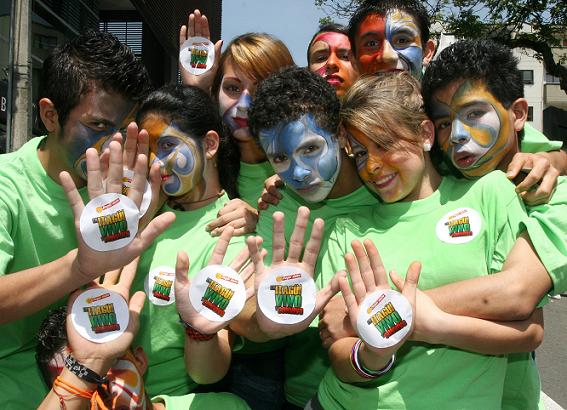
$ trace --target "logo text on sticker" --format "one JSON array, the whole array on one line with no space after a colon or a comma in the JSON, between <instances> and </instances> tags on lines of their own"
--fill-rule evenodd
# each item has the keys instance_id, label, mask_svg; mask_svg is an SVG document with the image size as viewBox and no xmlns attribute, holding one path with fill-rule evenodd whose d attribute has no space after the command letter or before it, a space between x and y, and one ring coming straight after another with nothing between
<instances>
[{"instance_id":1,"label":"logo text on sticker","mask_svg":"<svg viewBox=\"0 0 567 410\"><path fill-rule=\"evenodd\" d=\"M92 331L97 334L120 330L120 326L117 321L116 315L113 302L103 305L83 307L83 311L87 313L90 323Z\"/></svg>"},{"instance_id":2,"label":"logo text on sticker","mask_svg":"<svg viewBox=\"0 0 567 410\"><path fill-rule=\"evenodd\" d=\"M468 216L463 216L463 217L445 222L445 224L448 228L449 232L449 236L453 238L457 237L472 236L473 234L471 229L470 220Z\"/></svg>"},{"instance_id":3,"label":"logo text on sticker","mask_svg":"<svg viewBox=\"0 0 567 410\"><path fill-rule=\"evenodd\" d=\"M238 280L229 276L221 274L222 273L216 273L215 277L220 280L223 280L231 283L238 284L239 282Z\"/></svg>"},{"instance_id":4,"label":"logo text on sticker","mask_svg":"<svg viewBox=\"0 0 567 410\"><path fill-rule=\"evenodd\" d=\"M196 68L202 69L206 68L206 66L208 55L208 51L209 50L195 47L196 46L203 46L203 44L196 44L191 50L191 56L190 63L191 67Z\"/></svg>"},{"instance_id":5,"label":"logo text on sticker","mask_svg":"<svg viewBox=\"0 0 567 410\"><path fill-rule=\"evenodd\" d=\"M219 283L208 277L205 281L209 284L201 300L203 305L214 312L218 315L222 317L225 315L225 311L228 305L234 294L234 290L223 286Z\"/></svg>"},{"instance_id":6,"label":"logo text on sticker","mask_svg":"<svg viewBox=\"0 0 567 410\"><path fill-rule=\"evenodd\" d=\"M130 231L128 230L128 226L124 210L119 210L116 212L109 215L92 218L92 223L98 225L102 241L106 243L115 241L130 236Z\"/></svg>"},{"instance_id":7,"label":"logo text on sticker","mask_svg":"<svg viewBox=\"0 0 567 410\"><path fill-rule=\"evenodd\" d=\"M407 326L407 322L401 318L399 314L395 309L391 302L390 302L385 305L385 307L368 319L367 324L376 326L383 338L388 338L402 329Z\"/></svg>"},{"instance_id":8,"label":"logo text on sticker","mask_svg":"<svg viewBox=\"0 0 567 410\"><path fill-rule=\"evenodd\" d=\"M275 309L278 314L302 315L304 310L302 306L302 284L289 285L291 286L279 285L271 285L269 289L274 291L275 299Z\"/></svg>"},{"instance_id":9,"label":"logo text on sticker","mask_svg":"<svg viewBox=\"0 0 567 410\"><path fill-rule=\"evenodd\" d=\"M116 198L111 202L104 205L96 208L96 210L99 214L100 213L104 210L108 209L112 207L120 202L120 198Z\"/></svg>"},{"instance_id":10,"label":"logo text on sticker","mask_svg":"<svg viewBox=\"0 0 567 410\"><path fill-rule=\"evenodd\" d=\"M276 279L277 282L280 282L294 279L302 277L300 273L295 273L297 274L293 274L282 276L277 276Z\"/></svg>"},{"instance_id":11,"label":"logo text on sticker","mask_svg":"<svg viewBox=\"0 0 567 410\"><path fill-rule=\"evenodd\" d=\"M170 297L171 289L174 281L165 279L159 276L154 276L155 281L153 286L152 293L154 297L162 300L169 301ZM162 274L164 273L159 273Z\"/></svg>"}]
</instances>

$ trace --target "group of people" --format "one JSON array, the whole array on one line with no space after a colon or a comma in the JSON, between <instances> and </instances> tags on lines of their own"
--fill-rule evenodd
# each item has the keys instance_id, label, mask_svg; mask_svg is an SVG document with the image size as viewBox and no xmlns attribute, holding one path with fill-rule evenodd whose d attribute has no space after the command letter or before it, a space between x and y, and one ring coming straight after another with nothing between
<instances>
[{"instance_id":1,"label":"group of people","mask_svg":"<svg viewBox=\"0 0 567 410\"><path fill-rule=\"evenodd\" d=\"M333 24L320 27L307 47L308 67L297 67L284 43L268 34L247 33L233 39L221 54L221 41L214 45L216 58L209 70L199 76L180 66L182 83L153 90L147 72L131 51L110 34L90 31L57 48L44 63L39 114L47 135L31 139L16 152L0 156L0 363L1 407L8 409L150 408L321 409L477 408L538 409L540 385L534 353L543 338L543 308L549 296L567 290L567 180L567 153L527 123L528 107L517 62L510 49L486 39L461 40L436 54L426 11L418 0L365 0L354 13L347 28ZM125 193L139 208L149 184L151 199L134 240L120 250L96 251L86 244L79 224L86 202L108 193ZM240 274L247 287L245 308L232 320L208 320L190 302L189 287L198 272L210 265L227 265ZM289 268L309 274L317 286L313 310L300 321L276 322L259 308L262 283L272 269ZM130 319L126 331L112 341L97 344L83 337L72 322L72 303L90 288L115 291L128 303ZM388 346L378 348L359 327L358 317L368 295L390 288L398 290L412 308L405 336ZM190 38L209 37L207 17L195 10L180 31L180 47ZM156 297L151 284L157 272L167 272L169 288ZM133 174L131 187L123 189L124 169Z\"/></svg>"}]
</instances>

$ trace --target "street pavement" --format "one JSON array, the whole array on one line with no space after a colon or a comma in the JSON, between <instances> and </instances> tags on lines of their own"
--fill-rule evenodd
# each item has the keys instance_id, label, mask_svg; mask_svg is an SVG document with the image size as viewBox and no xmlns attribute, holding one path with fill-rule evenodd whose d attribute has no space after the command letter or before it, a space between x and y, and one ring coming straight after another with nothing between
<instances>
[{"instance_id":1,"label":"street pavement","mask_svg":"<svg viewBox=\"0 0 567 410\"><path fill-rule=\"evenodd\" d=\"M553 299L544 307L545 333L544 340L542 344L536 352L536 358L540 372L542 384L543 400L548 410L554 410L567 409L567 297L563 297L559 300Z\"/></svg>"}]
</instances>

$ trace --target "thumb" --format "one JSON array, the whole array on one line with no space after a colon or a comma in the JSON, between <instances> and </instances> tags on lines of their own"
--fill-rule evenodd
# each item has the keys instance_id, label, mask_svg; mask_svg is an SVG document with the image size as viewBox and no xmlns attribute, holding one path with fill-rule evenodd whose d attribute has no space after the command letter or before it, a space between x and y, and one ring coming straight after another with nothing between
<instances>
[{"instance_id":1,"label":"thumb","mask_svg":"<svg viewBox=\"0 0 567 410\"><path fill-rule=\"evenodd\" d=\"M187 253L183 251L178 251L175 268L176 281L175 279L175 288L176 294L178 289L189 285L188 271L190 266L188 257ZM177 294L176 298L177 300Z\"/></svg>"},{"instance_id":2,"label":"thumb","mask_svg":"<svg viewBox=\"0 0 567 410\"><path fill-rule=\"evenodd\" d=\"M129 326L132 331L133 335L137 334L139 327L139 319L140 313L144 305L146 296L144 292L138 290L131 298L129 303L130 321L131 325Z\"/></svg>"}]
</instances>

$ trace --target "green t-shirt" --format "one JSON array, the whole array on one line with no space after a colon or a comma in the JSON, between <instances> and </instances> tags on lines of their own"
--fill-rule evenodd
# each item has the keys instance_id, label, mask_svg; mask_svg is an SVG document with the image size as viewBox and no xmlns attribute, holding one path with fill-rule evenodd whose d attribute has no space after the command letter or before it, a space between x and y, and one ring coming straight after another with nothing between
<instances>
[{"instance_id":1,"label":"green t-shirt","mask_svg":"<svg viewBox=\"0 0 567 410\"><path fill-rule=\"evenodd\" d=\"M378 199L363 185L352 193L339 198L330 199L314 204L306 202L291 190L286 188L281 190L283 197L277 207L270 206L268 210L261 212L257 230L258 234L264 238L264 247L271 252L272 234L272 214L277 211L283 212L285 216L285 235L288 242L293 231L297 210L301 206L307 206L311 210L308 228L308 236L313 221L317 218L322 218L325 222L325 232L315 272L315 282L319 288L324 287L332 277L326 258L327 239L334 226L334 221L338 218L357 213L377 205ZM329 366L327 351L321 348L321 343L317 329L318 317L304 332L287 338L287 343L285 349L285 390L287 400L296 405L303 406L312 397L323 374L312 370L325 369ZM269 253L266 260L267 265L272 258Z\"/></svg>"},{"instance_id":2,"label":"green t-shirt","mask_svg":"<svg viewBox=\"0 0 567 410\"><path fill-rule=\"evenodd\" d=\"M164 403L167 410L208 410L216 408L231 410L249 410L250 408L244 400L234 394L228 393L192 393L184 396L174 396L160 395L152 398L152 403Z\"/></svg>"},{"instance_id":3,"label":"green t-shirt","mask_svg":"<svg viewBox=\"0 0 567 410\"><path fill-rule=\"evenodd\" d=\"M537 130L532 126L530 124L526 123L524 127L524 136L522 140L520 146L520 151L529 153L546 152L558 150L562 147L562 141L549 140L544 134Z\"/></svg>"},{"instance_id":4,"label":"green t-shirt","mask_svg":"<svg viewBox=\"0 0 567 410\"><path fill-rule=\"evenodd\" d=\"M262 192L264 185L264 181L275 173L270 163L267 161L255 164L244 163L241 160L240 165L240 171L237 182L237 185L240 196L240 198L256 209L257 207L259 198Z\"/></svg>"},{"instance_id":5,"label":"green t-shirt","mask_svg":"<svg viewBox=\"0 0 567 410\"><path fill-rule=\"evenodd\" d=\"M184 359L184 330L180 323L175 303L163 306L153 304L148 297L140 316L140 329L133 345L142 346L148 357L148 370L145 376L145 387L150 395L162 394L179 396L191 393L197 385L187 374ZM173 210L166 205L161 210L175 212L176 221L163 233L153 243L142 255L131 292L143 290L146 277L153 269L162 266L175 267L177 252L183 250L189 255L190 264L189 277L193 276L207 265L218 238L211 237L205 230L205 226L213 220L227 199L226 194L215 202L198 209L186 212ZM228 265L232 259L244 246L244 238L236 237L231 240L223 263Z\"/></svg>"},{"instance_id":6,"label":"green t-shirt","mask_svg":"<svg viewBox=\"0 0 567 410\"><path fill-rule=\"evenodd\" d=\"M461 180L445 177L436 191L429 197L418 201L381 204L368 213L354 215L348 219L339 220L329 243L329 254L334 257L334 271L345 267L342 255L350 250L350 241L359 238L372 238L380 252L386 271L395 270L403 275L412 261L419 260L422 264L419 287L424 290L475 277L499 272L520 231L526 216L522 202L503 173L496 171L474 181ZM483 355L444 346L435 346L414 342L406 342L398 352L395 366L388 374L372 382L359 385L342 383L329 368L318 390L319 400L325 409L344 408L371 409L426 408L493 409L500 408L504 394L504 385L508 362L507 357ZM527 358L522 364L528 367L534 364Z\"/></svg>"},{"instance_id":7,"label":"green t-shirt","mask_svg":"<svg viewBox=\"0 0 567 410\"><path fill-rule=\"evenodd\" d=\"M17 151L0 156L0 274L5 275L48 263L63 256L76 246L76 240L73 214L62 187L49 177L40 162L37 153L38 147L46 138L33 138ZM49 309L60 306L67 302L65 297L58 302L27 317L0 326L0 399L0 407L4 409L19 409L37 407L49 390L45 387L35 360L36 334ZM86 189L81 189L81 194L86 197ZM18 297L15 291L13 297Z\"/></svg>"},{"instance_id":8,"label":"green t-shirt","mask_svg":"<svg viewBox=\"0 0 567 410\"><path fill-rule=\"evenodd\" d=\"M528 232L531 240L540 259L546 268L553 282L553 288L551 293L558 294L567 291L567 177L560 176L557 181L557 185L555 191L550 199L549 203L539 205L531 207L527 207L530 218L525 223Z\"/></svg>"}]
</instances>

